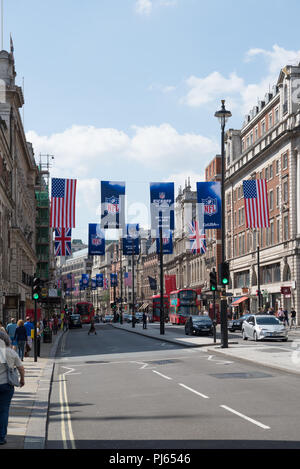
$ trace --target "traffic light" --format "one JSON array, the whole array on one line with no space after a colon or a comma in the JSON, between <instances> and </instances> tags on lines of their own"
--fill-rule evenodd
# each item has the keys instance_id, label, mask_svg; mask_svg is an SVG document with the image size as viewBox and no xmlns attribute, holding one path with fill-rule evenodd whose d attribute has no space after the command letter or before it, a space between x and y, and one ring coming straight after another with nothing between
<instances>
[{"instance_id":1,"label":"traffic light","mask_svg":"<svg viewBox=\"0 0 300 469\"><path fill-rule=\"evenodd\" d=\"M41 291L41 282L40 278L35 275L34 276L32 284L32 299L37 301L38 300L40 299Z\"/></svg>"},{"instance_id":2,"label":"traffic light","mask_svg":"<svg viewBox=\"0 0 300 469\"><path fill-rule=\"evenodd\" d=\"M210 290L212 291L216 291L217 289L217 275L215 271L214 270L210 272Z\"/></svg>"},{"instance_id":3,"label":"traffic light","mask_svg":"<svg viewBox=\"0 0 300 469\"><path fill-rule=\"evenodd\" d=\"M224 262L220 264L220 274L219 278L220 280L220 284L223 286L225 286L229 284L230 277L229 274L229 264L228 262Z\"/></svg>"}]
</instances>

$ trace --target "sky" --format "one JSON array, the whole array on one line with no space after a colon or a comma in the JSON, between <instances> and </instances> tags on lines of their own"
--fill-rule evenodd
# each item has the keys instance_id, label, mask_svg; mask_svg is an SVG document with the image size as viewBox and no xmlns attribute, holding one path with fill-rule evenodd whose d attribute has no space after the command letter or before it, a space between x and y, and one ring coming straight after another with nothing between
<instances>
[{"instance_id":1,"label":"sky","mask_svg":"<svg viewBox=\"0 0 300 469\"><path fill-rule=\"evenodd\" d=\"M9 50L9 37L12 33L18 85L23 87L25 99L24 124L27 140L33 144L36 160L46 161L45 154L52 155L50 177L77 178L76 225L71 237L88 242L88 223L98 223L100 219L100 180L125 181L127 198L126 222L147 226L149 219L149 182L176 182L176 191L190 177L192 189L196 190L196 181L203 181L205 168L214 156L220 153L220 126L213 113L221 107L221 99L226 99L226 106L233 114L226 127L238 129L242 127L244 117L276 82L283 65L300 63L299 17L300 5L299 0L286 0L284 6L280 0L226 0L107 0L4 0L4 49Z\"/></svg>"}]
</instances>

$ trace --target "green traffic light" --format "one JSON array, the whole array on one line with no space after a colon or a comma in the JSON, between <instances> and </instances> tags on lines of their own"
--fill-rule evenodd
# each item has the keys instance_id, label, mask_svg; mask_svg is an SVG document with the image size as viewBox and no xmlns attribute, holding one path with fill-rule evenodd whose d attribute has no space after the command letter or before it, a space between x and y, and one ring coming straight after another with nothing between
<instances>
[{"instance_id":1,"label":"green traffic light","mask_svg":"<svg viewBox=\"0 0 300 469\"><path fill-rule=\"evenodd\" d=\"M39 296L36 292L33 296L34 301L35 300L38 300L39 298Z\"/></svg>"},{"instance_id":2,"label":"green traffic light","mask_svg":"<svg viewBox=\"0 0 300 469\"><path fill-rule=\"evenodd\" d=\"M225 285L229 283L227 278L223 278L222 283Z\"/></svg>"}]
</instances>

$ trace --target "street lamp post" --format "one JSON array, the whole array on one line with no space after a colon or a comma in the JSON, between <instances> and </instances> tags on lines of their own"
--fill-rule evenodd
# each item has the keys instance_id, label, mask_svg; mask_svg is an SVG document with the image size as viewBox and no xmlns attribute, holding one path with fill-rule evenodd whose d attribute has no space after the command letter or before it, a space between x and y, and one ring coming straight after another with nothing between
<instances>
[{"instance_id":1,"label":"street lamp post","mask_svg":"<svg viewBox=\"0 0 300 469\"><path fill-rule=\"evenodd\" d=\"M231 116L231 112L225 109L225 100L220 101L222 104L221 109L214 114L218 118L221 125L221 161L222 165L221 178L221 193L222 205L221 228L221 260L222 264L226 261L225 248L225 125L227 121ZM226 290L224 285L222 285L221 298L221 348L228 348L228 340L227 317L227 305Z\"/></svg>"}]
</instances>

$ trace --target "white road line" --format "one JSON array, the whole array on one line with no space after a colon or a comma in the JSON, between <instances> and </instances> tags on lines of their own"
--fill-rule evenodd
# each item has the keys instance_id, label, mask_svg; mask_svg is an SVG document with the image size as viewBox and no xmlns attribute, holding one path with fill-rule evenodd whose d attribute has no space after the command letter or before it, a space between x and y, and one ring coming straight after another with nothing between
<instances>
[{"instance_id":1,"label":"white road line","mask_svg":"<svg viewBox=\"0 0 300 469\"><path fill-rule=\"evenodd\" d=\"M159 372L155 370L152 370L153 372L164 378L168 380L172 380L173 379L169 377L165 375L164 375Z\"/></svg>"},{"instance_id":2,"label":"white road line","mask_svg":"<svg viewBox=\"0 0 300 469\"><path fill-rule=\"evenodd\" d=\"M264 429L270 429L270 427L263 424L262 423L255 420L251 418L246 416L247 415L242 414L231 408L225 405L221 405L219 406L229 411L254 424Z\"/></svg>"},{"instance_id":3,"label":"white road line","mask_svg":"<svg viewBox=\"0 0 300 469\"><path fill-rule=\"evenodd\" d=\"M192 392L200 396L201 397L208 399L209 399L209 396L207 396L187 386L181 383L179 383L179 385Z\"/></svg>"}]
</instances>

